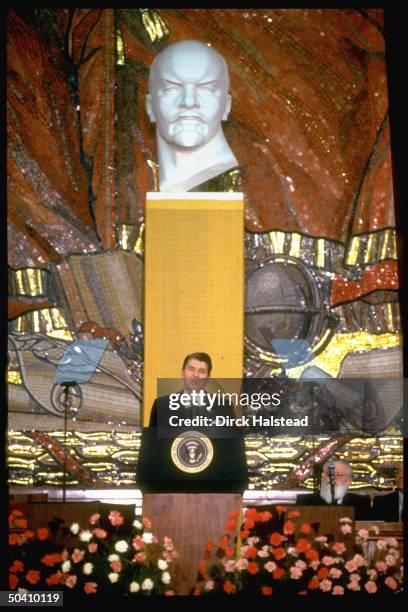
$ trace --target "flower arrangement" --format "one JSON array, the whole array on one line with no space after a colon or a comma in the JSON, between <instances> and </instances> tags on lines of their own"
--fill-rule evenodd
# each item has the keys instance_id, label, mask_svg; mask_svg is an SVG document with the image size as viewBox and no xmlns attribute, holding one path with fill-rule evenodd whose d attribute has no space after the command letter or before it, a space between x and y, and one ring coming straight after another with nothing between
<instances>
[{"instance_id":1,"label":"flower arrangement","mask_svg":"<svg viewBox=\"0 0 408 612\"><path fill-rule=\"evenodd\" d=\"M55 529L51 528L41 527L34 532L28 529L26 520L20 510L14 510L9 516L9 548L10 554L9 577L9 589L14 590L18 589L31 590L43 590L55 588L60 582L61 573L59 567L62 561L62 546L57 544L55 536Z\"/></svg>"},{"instance_id":2,"label":"flower arrangement","mask_svg":"<svg viewBox=\"0 0 408 612\"><path fill-rule=\"evenodd\" d=\"M362 554L369 535L369 530L360 530L358 547L351 545L354 540L350 518L340 518L340 529L344 541L337 541L318 534L317 526L301 521L301 514L296 510L287 512L286 506L277 506L275 516L270 512L259 512L255 509L248 509L245 513L239 539L231 542L231 532L235 532L238 512L231 513L226 527L227 533L221 537L218 548L209 540L202 560L198 566L198 577L194 595L229 594L256 594L268 596L279 593L295 593L301 595L319 594L342 595L359 592L370 595L379 592L396 593L402 591L402 561L397 542L394 538L377 539L376 553L370 561ZM378 528L373 526L369 528L378 534Z\"/></svg>"},{"instance_id":3,"label":"flower arrangement","mask_svg":"<svg viewBox=\"0 0 408 612\"><path fill-rule=\"evenodd\" d=\"M170 570L171 564L178 555L170 538L164 536L162 545L151 531L152 523L148 518L133 521L131 525L126 524L124 518L119 511L113 510L106 519L99 514L93 514L89 519L89 525L84 529L77 523L73 523L66 531L63 544L56 548L49 538L50 534L47 528L38 529L37 535L32 532L22 534L10 533L9 541L13 550L10 572L10 589L24 588L28 590L40 590L52 588L82 595L107 594L131 596L138 595L174 595ZM39 542L47 543L48 554L34 554ZM16 521L26 521L16 511L10 517L11 524L15 526Z\"/></svg>"}]
</instances>

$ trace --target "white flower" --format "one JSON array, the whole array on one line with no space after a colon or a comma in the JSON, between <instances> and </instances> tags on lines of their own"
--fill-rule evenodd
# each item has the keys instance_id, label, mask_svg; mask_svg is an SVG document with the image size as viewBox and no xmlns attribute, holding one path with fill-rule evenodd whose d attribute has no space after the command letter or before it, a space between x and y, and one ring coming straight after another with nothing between
<instances>
[{"instance_id":1,"label":"white flower","mask_svg":"<svg viewBox=\"0 0 408 612\"><path fill-rule=\"evenodd\" d=\"M87 575L89 575L92 573L93 569L93 564L88 562L89 563L85 563L83 567L83 573Z\"/></svg>"},{"instance_id":2,"label":"white flower","mask_svg":"<svg viewBox=\"0 0 408 612\"><path fill-rule=\"evenodd\" d=\"M119 575L119 574L115 572L112 572L108 574L108 577L111 583L114 583L118 581Z\"/></svg>"},{"instance_id":3,"label":"white flower","mask_svg":"<svg viewBox=\"0 0 408 612\"><path fill-rule=\"evenodd\" d=\"M129 588L130 592L135 593L139 591L140 590L140 586L138 582L134 581L132 581L129 586Z\"/></svg>"},{"instance_id":4,"label":"white flower","mask_svg":"<svg viewBox=\"0 0 408 612\"><path fill-rule=\"evenodd\" d=\"M112 554L108 556L108 561L110 562L115 561L119 561L120 559L118 555L116 554Z\"/></svg>"},{"instance_id":5,"label":"white flower","mask_svg":"<svg viewBox=\"0 0 408 612\"><path fill-rule=\"evenodd\" d=\"M142 523L138 520L137 519L133 522L133 526L138 529L142 529L143 527ZM134 584L139 584L137 583L131 583Z\"/></svg>"},{"instance_id":6,"label":"white flower","mask_svg":"<svg viewBox=\"0 0 408 612\"><path fill-rule=\"evenodd\" d=\"M165 571L162 575L162 582L165 584L169 584L171 580L171 578L170 573Z\"/></svg>"},{"instance_id":7,"label":"white flower","mask_svg":"<svg viewBox=\"0 0 408 612\"><path fill-rule=\"evenodd\" d=\"M92 538L92 534L91 531L87 530L84 530L83 532L82 530L79 536L80 540L86 542L90 542L88 541Z\"/></svg>"},{"instance_id":8,"label":"white flower","mask_svg":"<svg viewBox=\"0 0 408 612\"><path fill-rule=\"evenodd\" d=\"M71 562L68 560L67 560L63 562L61 566L61 569L63 573L67 573L70 571L71 567Z\"/></svg>"},{"instance_id":9,"label":"white flower","mask_svg":"<svg viewBox=\"0 0 408 612\"><path fill-rule=\"evenodd\" d=\"M121 540L115 543L115 550L117 550L119 552L123 553L127 551L129 547L126 541L125 540Z\"/></svg>"},{"instance_id":10,"label":"white flower","mask_svg":"<svg viewBox=\"0 0 408 612\"><path fill-rule=\"evenodd\" d=\"M153 588L154 584L152 580L148 578L147 578L142 582L141 589L144 590L150 590Z\"/></svg>"},{"instance_id":11,"label":"white flower","mask_svg":"<svg viewBox=\"0 0 408 612\"><path fill-rule=\"evenodd\" d=\"M207 591L209 591L213 589L214 587L214 581L210 580L205 583L204 588Z\"/></svg>"},{"instance_id":12,"label":"white flower","mask_svg":"<svg viewBox=\"0 0 408 612\"><path fill-rule=\"evenodd\" d=\"M71 525L70 530L73 534L77 534L79 531L80 527L79 523L76 522Z\"/></svg>"},{"instance_id":13,"label":"white flower","mask_svg":"<svg viewBox=\"0 0 408 612\"><path fill-rule=\"evenodd\" d=\"M159 569L162 570L162 571L167 569L168 565L167 561L166 561L163 559L159 559L157 563Z\"/></svg>"},{"instance_id":14,"label":"white flower","mask_svg":"<svg viewBox=\"0 0 408 612\"><path fill-rule=\"evenodd\" d=\"M142 538L145 543L150 544L153 542L153 534L149 532L145 532L144 534L143 532Z\"/></svg>"}]
</instances>

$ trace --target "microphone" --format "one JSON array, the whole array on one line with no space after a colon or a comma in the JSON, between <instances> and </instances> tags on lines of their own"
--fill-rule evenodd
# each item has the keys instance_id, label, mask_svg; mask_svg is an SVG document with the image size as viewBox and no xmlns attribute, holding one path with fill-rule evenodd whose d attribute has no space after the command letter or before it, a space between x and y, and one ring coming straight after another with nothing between
<instances>
[{"instance_id":1,"label":"microphone","mask_svg":"<svg viewBox=\"0 0 408 612\"><path fill-rule=\"evenodd\" d=\"M328 472L330 487L332 501L331 502L333 505L335 502L335 464L334 462L330 460L327 464Z\"/></svg>"}]
</instances>

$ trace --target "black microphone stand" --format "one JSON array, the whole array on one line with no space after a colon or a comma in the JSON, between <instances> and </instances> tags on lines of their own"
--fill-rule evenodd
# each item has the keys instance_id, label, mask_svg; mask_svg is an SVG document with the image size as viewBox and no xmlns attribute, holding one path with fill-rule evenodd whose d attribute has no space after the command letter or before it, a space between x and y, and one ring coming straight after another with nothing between
<instances>
[{"instance_id":1,"label":"black microphone stand","mask_svg":"<svg viewBox=\"0 0 408 612\"><path fill-rule=\"evenodd\" d=\"M328 464L328 472L330 485L331 497L332 498L331 505L335 505L335 465L333 464Z\"/></svg>"},{"instance_id":2,"label":"black microphone stand","mask_svg":"<svg viewBox=\"0 0 408 612\"><path fill-rule=\"evenodd\" d=\"M63 495L62 500L64 504L66 501L67 472L67 430L68 414L70 410L71 406L70 387L75 386L78 384L74 381L66 381L61 383L63 399L64 411L64 447L63 478Z\"/></svg>"}]
</instances>

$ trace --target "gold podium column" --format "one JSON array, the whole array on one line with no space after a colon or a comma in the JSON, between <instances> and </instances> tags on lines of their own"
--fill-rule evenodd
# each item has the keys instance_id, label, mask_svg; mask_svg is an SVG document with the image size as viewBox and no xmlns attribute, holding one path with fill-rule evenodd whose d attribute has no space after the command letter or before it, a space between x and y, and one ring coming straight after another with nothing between
<instances>
[{"instance_id":1,"label":"gold podium column","mask_svg":"<svg viewBox=\"0 0 408 612\"><path fill-rule=\"evenodd\" d=\"M243 257L244 238L243 193L198 192L170 193L153 192L147 194L146 209L144 304L144 398L143 425L147 427L152 404L157 395L157 378L180 378L183 359L186 354L197 351L210 353L213 363L212 376L216 378L241 378L243 358L244 268Z\"/></svg>"}]
</instances>

